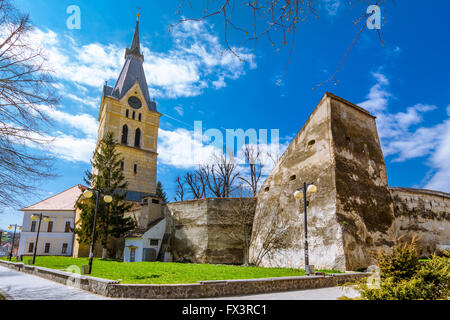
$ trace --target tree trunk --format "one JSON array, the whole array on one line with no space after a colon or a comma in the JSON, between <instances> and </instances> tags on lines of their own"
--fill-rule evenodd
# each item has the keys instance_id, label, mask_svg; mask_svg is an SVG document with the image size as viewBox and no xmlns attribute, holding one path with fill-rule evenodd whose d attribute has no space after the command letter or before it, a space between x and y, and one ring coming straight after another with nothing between
<instances>
[{"instance_id":1,"label":"tree trunk","mask_svg":"<svg viewBox=\"0 0 450 320\"><path fill-rule=\"evenodd\" d=\"M102 248L102 259L106 259L108 256L107 251L108 253L107 248L106 246Z\"/></svg>"},{"instance_id":2,"label":"tree trunk","mask_svg":"<svg viewBox=\"0 0 450 320\"><path fill-rule=\"evenodd\" d=\"M244 249L243 254L243 264L244 266L248 266L249 254L249 245L248 241L245 241Z\"/></svg>"}]
</instances>

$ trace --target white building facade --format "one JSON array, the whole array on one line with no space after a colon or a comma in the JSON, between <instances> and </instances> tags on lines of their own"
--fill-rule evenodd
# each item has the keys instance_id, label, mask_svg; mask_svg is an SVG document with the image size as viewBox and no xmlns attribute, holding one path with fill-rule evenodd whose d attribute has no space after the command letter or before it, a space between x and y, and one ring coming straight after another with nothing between
<instances>
[{"instance_id":1,"label":"white building facade","mask_svg":"<svg viewBox=\"0 0 450 320\"><path fill-rule=\"evenodd\" d=\"M22 226L23 230L21 234L18 253L19 256L31 256L33 255L37 239L36 256L42 256L50 255L55 256L71 256L72 252L74 237L73 231L76 207L75 206L76 202L85 188L81 185L77 185L60 193L21 210L24 214ZM39 237L37 238L39 228ZM42 219L39 218L42 214Z\"/></svg>"},{"instance_id":2,"label":"white building facade","mask_svg":"<svg viewBox=\"0 0 450 320\"><path fill-rule=\"evenodd\" d=\"M160 218L150 223L147 229L137 229L132 231L125 239L124 257L123 258L124 262L155 261L158 257L164 235L166 228L166 218Z\"/></svg>"}]
</instances>

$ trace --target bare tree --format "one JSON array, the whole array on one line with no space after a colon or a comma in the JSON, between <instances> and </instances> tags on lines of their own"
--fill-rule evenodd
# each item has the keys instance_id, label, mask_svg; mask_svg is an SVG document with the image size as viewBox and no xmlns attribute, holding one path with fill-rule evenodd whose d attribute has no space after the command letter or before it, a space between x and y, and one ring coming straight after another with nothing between
<instances>
[{"instance_id":1,"label":"bare tree","mask_svg":"<svg viewBox=\"0 0 450 320\"><path fill-rule=\"evenodd\" d=\"M279 52L285 45L289 47L287 62L283 73L279 81L283 78L287 70L292 54L296 37L296 32L300 23L307 21L310 17L315 18L320 18L320 10L327 4L323 2L311 0L245 0L240 2L233 0L205 0L200 16L196 18L185 18L184 8L188 6L191 10L195 10L190 0L179 0L177 14L183 15L176 24L171 25L172 28L185 21L200 21L217 17L221 17L223 21L226 49L243 61L237 50L248 43L253 43L255 49L260 39L265 39ZM373 3L366 0L347 0L352 9L360 5L361 14L352 22L356 25L362 22L362 27L349 47L335 73L327 80L319 85L335 80L337 74L351 49L362 32L366 28L365 19L369 17L366 11L368 4L374 4L385 10L387 0L377 0ZM237 46L230 45L229 38L232 31L243 38ZM377 30L380 40L383 45L380 30ZM241 19L247 15L248 19Z\"/></svg>"},{"instance_id":2,"label":"bare tree","mask_svg":"<svg viewBox=\"0 0 450 320\"><path fill-rule=\"evenodd\" d=\"M254 265L259 266L265 256L271 257L276 251L287 247L289 240L289 235L292 231L292 226L288 221L284 221L282 216L279 213L279 205L268 218L267 216L267 221L257 221L253 224L252 241L255 245L254 246L255 251L251 258L250 263Z\"/></svg>"},{"instance_id":3,"label":"bare tree","mask_svg":"<svg viewBox=\"0 0 450 320\"><path fill-rule=\"evenodd\" d=\"M225 198L229 198L232 192L238 188L236 182L240 175L239 167L235 161L232 154L222 154L221 156L217 155L213 156L214 162L212 169L215 173L222 184L222 196Z\"/></svg>"},{"instance_id":4,"label":"bare tree","mask_svg":"<svg viewBox=\"0 0 450 320\"><path fill-rule=\"evenodd\" d=\"M207 195L207 173L200 165L199 169L195 170L191 172L187 172L184 178L184 182L188 185L190 191L194 199L198 199L205 198Z\"/></svg>"},{"instance_id":5,"label":"bare tree","mask_svg":"<svg viewBox=\"0 0 450 320\"><path fill-rule=\"evenodd\" d=\"M250 171L250 178L245 178L241 176L239 178L243 181L248 184L253 193L253 196L256 196L259 186L259 182L262 175L262 171L264 167L264 164L262 160L262 155L261 151L259 147L255 145L245 144L243 152L246 163L248 163Z\"/></svg>"},{"instance_id":6,"label":"bare tree","mask_svg":"<svg viewBox=\"0 0 450 320\"><path fill-rule=\"evenodd\" d=\"M256 202L256 198L252 197L244 188L240 187L239 190L239 197L230 199L230 212L222 212L216 217L221 224L228 227L225 234L231 239L238 242L241 242L243 246L243 264L248 266L249 258L249 250L255 211Z\"/></svg>"},{"instance_id":7,"label":"bare tree","mask_svg":"<svg viewBox=\"0 0 450 320\"><path fill-rule=\"evenodd\" d=\"M179 175L175 180L176 186L176 188L174 200L177 201L183 201L185 193L184 192L184 183Z\"/></svg>"},{"instance_id":8,"label":"bare tree","mask_svg":"<svg viewBox=\"0 0 450 320\"><path fill-rule=\"evenodd\" d=\"M58 99L54 85L54 80L51 76L51 72L45 67L46 60L42 50L34 47L29 36L32 31L32 26L28 15L22 14L14 8L9 0L0 0L0 195L0 205L7 206L21 205L20 197L35 190L34 186L36 182L51 176L51 162L49 158L39 156L30 149L37 146L41 148L51 140L46 137L45 130L50 124L44 112L44 108L52 108L58 104Z\"/></svg>"},{"instance_id":9,"label":"bare tree","mask_svg":"<svg viewBox=\"0 0 450 320\"><path fill-rule=\"evenodd\" d=\"M206 178L207 176L207 185L209 190L212 194L214 196L218 198L223 198L224 194L223 181L219 175L216 170L216 164L213 164L209 165L202 165L203 169L207 172Z\"/></svg>"}]
</instances>

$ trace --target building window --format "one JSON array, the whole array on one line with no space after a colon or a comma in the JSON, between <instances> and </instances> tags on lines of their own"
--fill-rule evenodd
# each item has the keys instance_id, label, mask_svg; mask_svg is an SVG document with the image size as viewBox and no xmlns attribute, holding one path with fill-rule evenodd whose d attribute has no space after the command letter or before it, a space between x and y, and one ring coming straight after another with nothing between
<instances>
[{"instance_id":1,"label":"building window","mask_svg":"<svg viewBox=\"0 0 450 320\"><path fill-rule=\"evenodd\" d=\"M62 253L65 254L67 253L68 244L67 243L63 243L62 248Z\"/></svg>"},{"instance_id":2,"label":"building window","mask_svg":"<svg viewBox=\"0 0 450 320\"><path fill-rule=\"evenodd\" d=\"M134 145L139 148L140 146L141 135L141 131L138 127L135 132L135 140Z\"/></svg>"},{"instance_id":3,"label":"building window","mask_svg":"<svg viewBox=\"0 0 450 320\"><path fill-rule=\"evenodd\" d=\"M31 227L30 231L31 229L31 232L35 232L36 228L36 221L32 221Z\"/></svg>"},{"instance_id":4,"label":"building window","mask_svg":"<svg viewBox=\"0 0 450 320\"><path fill-rule=\"evenodd\" d=\"M150 245L153 246L158 246L159 242L159 239L150 239Z\"/></svg>"},{"instance_id":5,"label":"building window","mask_svg":"<svg viewBox=\"0 0 450 320\"><path fill-rule=\"evenodd\" d=\"M136 248L130 248L130 262L135 262L135 254Z\"/></svg>"},{"instance_id":6,"label":"building window","mask_svg":"<svg viewBox=\"0 0 450 320\"><path fill-rule=\"evenodd\" d=\"M34 248L34 243L32 242L30 243L29 244L28 252L31 253L33 252Z\"/></svg>"},{"instance_id":7,"label":"building window","mask_svg":"<svg viewBox=\"0 0 450 320\"><path fill-rule=\"evenodd\" d=\"M124 170L124 161L121 161L120 168L121 166L121 170Z\"/></svg>"},{"instance_id":8,"label":"building window","mask_svg":"<svg viewBox=\"0 0 450 320\"><path fill-rule=\"evenodd\" d=\"M49 221L48 224L47 232L52 232L53 228L53 221Z\"/></svg>"},{"instance_id":9,"label":"building window","mask_svg":"<svg viewBox=\"0 0 450 320\"><path fill-rule=\"evenodd\" d=\"M152 203L157 204L159 204L159 200L157 199L152 199Z\"/></svg>"},{"instance_id":10,"label":"building window","mask_svg":"<svg viewBox=\"0 0 450 320\"><path fill-rule=\"evenodd\" d=\"M129 115L129 110L127 108L126 112L126 116L128 119Z\"/></svg>"},{"instance_id":11,"label":"building window","mask_svg":"<svg viewBox=\"0 0 450 320\"><path fill-rule=\"evenodd\" d=\"M142 120L141 113L139 113L138 118L139 122L140 121Z\"/></svg>"},{"instance_id":12,"label":"building window","mask_svg":"<svg viewBox=\"0 0 450 320\"><path fill-rule=\"evenodd\" d=\"M137 174L137 164L134 164L134 174Z\"/></svg>"},{"instance_id":13,"label":"building window","mask_svg":"<svg viewBox=\"0 0 450 320\"><path fill-rule=\"evenodd\" d=\"M133 111L132 115L132 119L135 119L135 111Z\"/></svg>"},{"instance_id":14,"label":"building window","mask_svg":"<svg viewBox=\"0 0 450 320\"><path fill-rule=\"evenodd\" d=\"M122 134L121 143L123 144L127 144L128 132L128 126L125 124L122 129Z\"/></svg>"},{"instance_id":15,"label":"building window","mask_svg":"<svg viewBox=\"0 0 450 320\"><path fill-rule=\"evenodd\" d=\"M70 221L66 221L65 226L65 232L70 232L71 225Z\"/></svg>"},{"instance_id":16,"label":"building window","mask_svg":"<svg viewBox=\"0 0 450 320\"><path fill-rule=\"evenodd\" d=\"M50 243L45 243L44 253L49 253L50 251Z\"/></svg>"}]
</instances>

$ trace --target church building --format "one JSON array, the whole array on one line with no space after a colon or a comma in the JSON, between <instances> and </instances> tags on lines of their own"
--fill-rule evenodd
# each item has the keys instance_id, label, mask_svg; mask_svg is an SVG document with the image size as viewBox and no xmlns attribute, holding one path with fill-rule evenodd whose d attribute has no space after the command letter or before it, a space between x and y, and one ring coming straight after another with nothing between
<instances>
[{"instance_id":1,"label":"church building","mask_svg":"<svg viewBox=\"0 0 450 320\"><path fill-rule=\"evenodd\" d=\"M118 143L117 150L124 159L121 165L128 185L126 192L126 200L134 203L132 210L125 216L132 216L136 222L137 227L141 230L150 227L154 221L161 218L162 213L160 200L156 193L157 159L157 146L159 122L161 115L157 110L155 100L150 97L149 91L143 66L144 58L140 48L139 29L139 14L130 48L126 48L125 55L125 62L114 86L109 86L105 83L103 90L98 118L99 124L97 140L97 146L107 132L113 132ZM88 245L74 242L74 257L88 256ZM115 239L119 242L112 245L118 249L116 256L122 258L123 239ZM75 224L80 223L80 213L77 209ZM96 249L93 254L98 255Z\"/></svg>"}]
</instances>

